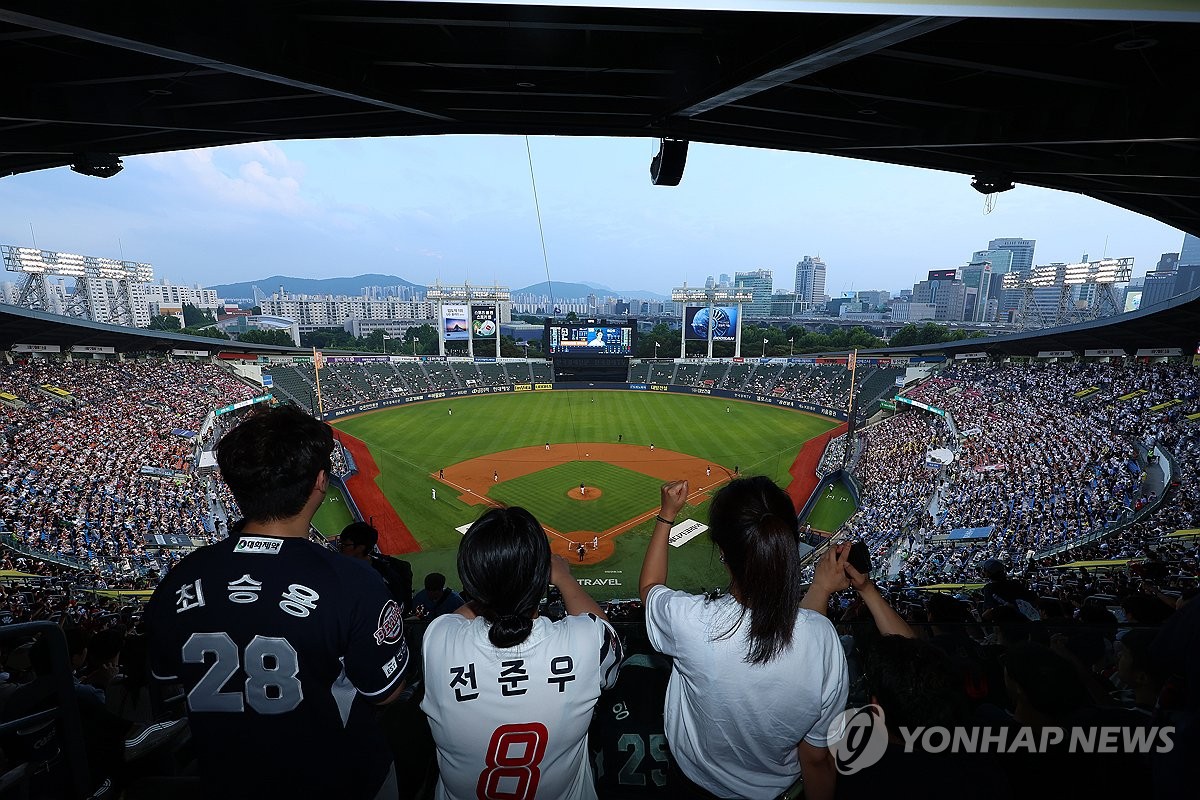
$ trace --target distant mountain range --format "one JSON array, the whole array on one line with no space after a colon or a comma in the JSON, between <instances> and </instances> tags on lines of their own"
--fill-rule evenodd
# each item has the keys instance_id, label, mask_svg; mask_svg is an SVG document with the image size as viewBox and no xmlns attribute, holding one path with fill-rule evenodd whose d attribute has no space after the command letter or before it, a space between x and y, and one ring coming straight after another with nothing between
<instances>
[{"instance_id":1,"label":"distant mountain range","mask_svg":"<svg viewBox=\"0 0 1200 800\"><path fill-rule=\"evenodd\" d=\"M358 276L318 279L293 277L278 275L237 283L209 286L223 299L252 298L254 285L267 296L278 291L281 285L289 294L362 296L364 287L375 286L404 286L423 291L426 285L414 283L398 276L378 274L366 274ZM615 290L600 284L555 281L549 285L545 282L513 290L512 295L523 294L546 295L564 299L585 297L592 293L601 297L610 296L626 299L669 301L669 296L643 290Z\"/></svg>"},{"instance_id":2,"label":"distant mountain range","mask_svg":"<svg viewBox=\"0 0 1200 800\"><path fill-rule=\"evenodd\" d=\"M425 288L423 284L416 284L397 276L378 274L364 274L359 276L318 279L293 277L277 275L239 283L216 285L207 288L215 289L221 299L232 298L253 298L253 286L257 286L262 292L268 296L277 291L281 285L290 294L362 296L364 287L373 286L406 286L421 290Z\"/></svg>"},{"instance_id":3,"label":"distant mountain range","mask_svg":"<svg viewBox=\"0 0 1200 800\"><path fill-rule=\"evenodd\" d=\"M669 296L643 290L615 290L599 284L555 281L549 284L544 282L517 289L511 290L513 295L521 294L550 295L556 298L580 298L595 293L598 297L611 296L626 299L669 301Z\"/></svg>"}]
</instances>

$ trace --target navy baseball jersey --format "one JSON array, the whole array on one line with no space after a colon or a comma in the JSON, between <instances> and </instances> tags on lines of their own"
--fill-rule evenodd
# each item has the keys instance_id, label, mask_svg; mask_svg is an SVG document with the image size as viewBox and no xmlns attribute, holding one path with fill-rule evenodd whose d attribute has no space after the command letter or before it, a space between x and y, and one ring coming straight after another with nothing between
<instances>
[{"instance_id":1,"label":"navy baseball jersey","mask_svg":"<svg viewBox=\"0 0 1200 800\"><path fill-rule=\"evenodd\" d=\"M622 664L619 679L614 687L602 693L589 729L589 748L592 755L597 788L600 795L611 800L645 800L656 797L670 797L668 782L670 755L664 731L664 703L671 664L659 654L634 654Z\"/></svg>"},{"instance_id":2,"label":"navy baseball jersey","mask_svg":"<svg viewBox=\"0 0 1200 800\"><path fill-rule=\"evenodd\" d=\"M387 775L392 761L367 698L382 700L399 686L408 660L400 609L382 579L367 562L338 555L304 539L235 534L219 543L199 549L176 566L157 588L146 609L154 677L182 683L206 796L245 797L371 797Z\"/></svg>"}]
</instances>

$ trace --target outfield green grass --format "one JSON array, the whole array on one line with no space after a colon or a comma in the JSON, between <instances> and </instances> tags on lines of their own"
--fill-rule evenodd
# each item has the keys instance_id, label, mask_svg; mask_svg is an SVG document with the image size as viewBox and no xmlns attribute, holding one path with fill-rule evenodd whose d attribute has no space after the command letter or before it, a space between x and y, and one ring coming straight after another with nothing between
<instances>
[{"instance_id":1,"label":"outfield green grass","mask_svg":"<svg viewBox=\"0 0 1200 800\"><path fill-rule=\"evenodd\" d=\"M460 534L454 529L479 517L483 507L465 503L430 475L450 465L484 455L520 447L595 442L650 445L692 455L728 469L739 466L743 475L765 475L785 486L790 480L788 470L803 442L838 424L832 420L776 407L691 395L617 391L557 391L483 396L401 406L338 421L333 425L365 441L381 471L376 481L422 547L422 552L407 555L418 581L429 571L444 572L455 585L455 561ZM616 538L616 554L598 565L573 565L574 574L581 579L618 581L618 585L589 586L589 592L598 597L634 597L641 561L652 526L650 520ZM711 588L724 582L724 573L705 535L671 550L671 585L687 589ZM610 494L627 504L617 523L658 507L658 483L646 477ZM528 495L509 489L523 479L500 482L488 493L505 503L550 508L552 491L540 499L536 488L547 481L534 479ZM606 498L588 502L570 501L565 494L575 477L561 487L562 512L586 515ZM707 521L707 499L686 509L680 517ZM600 530L611 525L590 523L572 529ZM437 501L431 499L432 488L437 488Z\"/></svg>"},{"instance_id":2,"label":"outfield green grass","mask_svg":"<svg viewBox=\"0 0 1200 800\"><path fill-rule=\"evenodd\" d=\"M314 516L313 524L322 535L328 538L338 535L344 527L354 521L347 502L340 489L331 485L325 499Z\"/></svg>"},{"instance_id":3,"label":"outfield green grass","mask_svg":"<svg viewBox=\"0 0 1200 800\"><path fill-rule=\"evenodd\" d=\"M838 482L831 484L833 491L826 487L821 491L821 496L805 521L816 529L828 532L836 532L857 509L852 497L844 484Z\"/></svg>"}]
</instances>

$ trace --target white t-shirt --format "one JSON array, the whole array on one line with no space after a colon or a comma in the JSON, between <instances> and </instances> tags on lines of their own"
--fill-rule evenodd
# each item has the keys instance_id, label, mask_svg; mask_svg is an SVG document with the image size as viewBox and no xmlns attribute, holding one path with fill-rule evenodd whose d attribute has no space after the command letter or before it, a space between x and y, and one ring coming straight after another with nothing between
<instances>
[{"instance_id":1,"label":"white t-shirt","mask_svg":"<svg viewBox=\"0 0 1200 800\"><path fill-rule=\"evenodd\" d=\"M487 638L487 622L481 618L468 620L455 612L430 622L422 643L426 692L421 708L427 714L438 750L440 777L435 797L439 800L475 800L479 798L543 797L570 800L593 800L596 796L586 746L587 732L600 691L615 684L622 655L619 641L611 626L591 614L571 616L554 623L544 617L536 618L528 640L507 650L494 647Z\"/></svg>"},{"instance_id":2,"label":"white t-shirt","mask_svg":"<svg viewBox=\"0 0 1200 800\"><path fill-rule=\"evenodd\" d=\"M686 776L719 797L772 798L789 787L801 773L796 747L802 739L813 746L828 746L827 730L847 706L848 676L844 652L832 623L816 612L801 610L797 616L791 648L764 665L747 664L749 615L729 638L717 639L735 623L742 608L731 595L714 601L659 585L650 589L645 610L648 634L653 647L676 659L665 699L665 731L673 756Z\"/></svg>"}]
</instances>

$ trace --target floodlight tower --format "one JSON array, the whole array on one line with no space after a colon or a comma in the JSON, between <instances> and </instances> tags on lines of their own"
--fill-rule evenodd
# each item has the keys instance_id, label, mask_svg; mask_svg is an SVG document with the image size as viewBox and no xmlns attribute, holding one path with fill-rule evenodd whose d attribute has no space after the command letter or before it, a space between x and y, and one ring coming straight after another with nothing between
<instances>
[{"instance_id":1,"label":"floodlight tower","mask_svg":"<svg viewBox=\"0 0 1200 800\"><path fill-rule=\"evenodd\" d=\"M1122 308L1116 297L1115 283L1128 282L1131 276L1134 258L1114 258L1095 261L1062 265L1062 288L1056 320L1056 324L1068 324L1074 322L1087 321L1120 313ZM1094 286L1089 294L1086 307L1072 303L1072 297L1075 287Z\"/></svg>"},{"instance_id":2,"label":"floodlight tower","mask_svg":"<svg viewBox=\"0 0 1200 800\"><path fill-rule=\"evenodd\" d=\"M0 251L6 270L25 274L18 298L19 306L55 313L50 300L50 292L46 280L48 276L69 277L75 280L73 296L66 298L65 311L69 316L133 327L137 325L140 307L137 297L141 286L153 280L153 268L149 264L41 250L37 248L0 245Z\"/></svg>"},{"instance_id":3,"label":"floodlight tower","mask_svg":"<svg viewBox=\"0 0 1200 800\"><path fill-rule=\"evenodd\" d=\"M1048 266L1036 266L1029 270L1018 273L1006 273L1003 284L1005 289L1019 289L1022 293L1015 322L1018 328L1023 331L1045 328L1053 324L1037 299L1035 290L1054 286L1057 278L1057 264Z\"/></svg>"}]
</instances>

